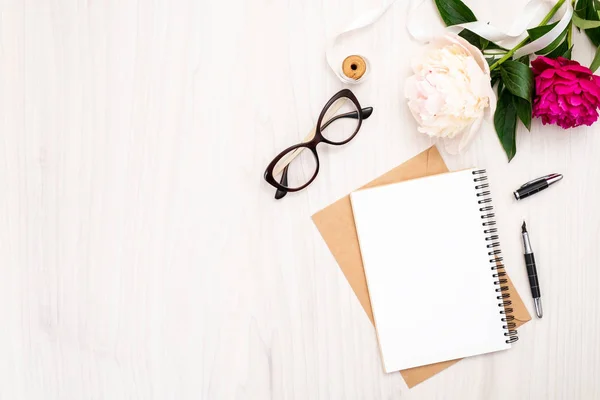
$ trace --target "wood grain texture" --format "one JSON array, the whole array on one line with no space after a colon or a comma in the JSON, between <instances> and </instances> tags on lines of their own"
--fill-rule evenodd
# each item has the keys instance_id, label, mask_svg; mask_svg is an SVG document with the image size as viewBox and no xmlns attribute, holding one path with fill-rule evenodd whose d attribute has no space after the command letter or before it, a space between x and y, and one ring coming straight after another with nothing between
<instances>
[{"instance_id":1,"label":"wood grain texture","mask_svg":"<svg viewBox=\"0 0 600 400\"><path fill-rule=\"evenodd\" d=\"M348 54L368 54L374 69L368 82L352 88L363 105L375 110L355 140L342 148L321 148L321 174L309 189L276 202L261 173L276 152L301 139L315 123L322 106L342 85L327 68L323 54L326 36L361 10L380 4L376 1L232 1L156 0L150 1L0 0L0 357L0 400L113 399L592 399L600 397L600 251L597 243L600 233L600 125L566 132L534 121L532 132L519 131L517 156L509 165L491 128L485 128L464 156L443 155L450 168L487 167L491 176L508 272L525 300L530 297L518 234L522 216L526 218L536 253L544 302L544 320L534 320L520 330L521 341L510 351L465 360L409 391L398 374L383 374L373 328L309 218L316 211L431 145L427 138L417 133L401 95L411 56L419 49L405 34L406 4L398 2L382 20L348 45ZM565 181L534 198L515 204L510 193L521 183L549 172L563 172ZM506 27L523 0L469 2L477 14ZM593 53L586 39L576 34L575 58L589 64Z\"/></svg>"}]
</instances>

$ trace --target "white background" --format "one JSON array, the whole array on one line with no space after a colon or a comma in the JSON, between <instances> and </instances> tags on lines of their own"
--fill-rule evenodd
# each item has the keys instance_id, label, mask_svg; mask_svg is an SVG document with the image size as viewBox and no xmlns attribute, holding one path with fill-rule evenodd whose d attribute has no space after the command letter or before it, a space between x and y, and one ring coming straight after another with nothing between
<instances>
[{"instance_id":1,"label":"white background","mask_svg":"<svg viewBox=\"0 0 600 400\"><path fill-rule=\"evenodd\" d=\"M367 83L352 88L362 104L376 109L355 140L342 148L320 148L322 172L308 189L277 202L261 176L266 165L282 148L299 141L314 124L322 106L341 86L324 61L324 39L342 23L379 1L331 1L63 0L0 0L0 323L0 400L108 399L591 399L600 397L600 254L597 243L600 232L600 126L564 131L534 122L531 133L519 130L517 156L509 165L492 129L483 129L471 148L461 156L443 155L450 168L487 167L491 175L508 271L531 312L532 306L521 249L519 226L526 217L538 263L546 316L520 328L520 341L509 351L465 360L409 391L398 374L383 374L373 328L309 218L314 212L428 147L429 139L417 133L402 96L410 58L418 47L405 33L406 4L402 1L356 41L370 57L374 71ZM524 1L469 1L479 18L507 26ZM550 172L564 173L564 182L526 201L515 203L510 192L523 182ZM587 64L594 54L586 38L576 33L575 57Z\"/></svg>"}]
</instances>

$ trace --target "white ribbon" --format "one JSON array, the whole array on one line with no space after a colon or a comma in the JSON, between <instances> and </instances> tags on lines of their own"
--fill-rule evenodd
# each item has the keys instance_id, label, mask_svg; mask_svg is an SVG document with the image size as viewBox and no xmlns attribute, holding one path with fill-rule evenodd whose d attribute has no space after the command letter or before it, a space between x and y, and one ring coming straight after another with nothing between
<instances>
[{"instance_id":1,"label":"white ribbon","mask_svg":"<svg viewBox=\"0 0 600 400\"><path fill-rule=\"evenodd\" d=\"M506 48L511 48L528 36L526 30L540 21L550 8L546 0L532 0L527 3L523 10L519 12L517 17L510 29L506 32L488 23L481 21L477 21L454 25L447 28L443 26L443 22L436 8L431 0L411 0L407 29L413 38L419 41L426 42L430 41L434 37L449 32L457 34L465 28L492 42ZM428 20L437 20L440 26L434 34L425 32L424 28L429 23L418 17L425 15ZM425 5L429 5L429 11L423 9Z\"/></svg>"},{"instance_id":2,"label":"white ribbon","mask_svg":"<svg viewBox=\"0 0 600 400\"><path fill-rule=\"evenodd\" d=\"M535 40L516 51L513 58L517 59L525 55L535 53L551 44L555 40L564 32L572 18L574 11L570 0L566 0L561 7L557 14L563 13L561 18L555 27L546 34L538 39Z\"/></svg>"},{"instance_id":3,"label":"white ribbon","mask_svg":"<svg viewBox=\"0 0 600 400\"><path fill-rule=\"evenodd\" d=\"M456 34L465 29L501 46L509 49L514 47L528 36L527 29L537 26L556 2L547 0L530 0L521 11L517 13L518 17L508 31L504 31L488 23L478 21L454 25L443 29L446 32L451 32ZM525 55L534 53L545 48L560 36L567 27L573 14L573 8L570 1L566 0L556 14L560 19L556 26L546 34L515 52L513 58L519 58ZM422 9L425 4L433 5L433 0L411 0L407 28L412 37L418 41L427 42L432 39L432 34L423 30L425 23L418 15L428 14ZM441 22L437 9L433 8L437 20ZM434 36L440 35L441 31L438 29ZM433 16L427 17L434 20Z\"/></svg>"},{"instance_id":4,"label":"white ribbon","mask_svg":"<svg viewBox=\"0 0 600 400\"><path fill-rule=\"evenodd\" d=\"M527 37L527 29L538 25L556 2L552 0L530 0L521 11L514 14L519 15L508 31L504 31L488 23L478 21L445 27L434 4L434 0L411 0L408 15L407 28L410 35L416 40L423 42L428 42L434 38L448 32L457 33L465 29L501 46L510 49ZM334 55L337 42L340 37L373 24L394 4L396 0L385 0L381 7L364 12L341 31L329 40L326 49L326 56L329 66L342 82L346 84L355 84L363 82L370 72L370 63L367 57L360 55L367 62L367 69L365 74L361 79L355 80L345 76L341 68L343 59ZM534 53L545 48L560 36L567 27L573 15L573 8L570 0L566 0L556 15L560 19L555 27L546 34L515 52L513 58L519 58L524 55ZM429 13L424 8L425 6L429 7ZM437 27L432 22L438 21Z\"/></svg>"},{"instance_id":5,"label":"white ribbon","mask_svg":"<svg viewBox=\"0 0 600 400\"><path fill-rule=\"evenodd\" d=\"M366 72L361 78L356 80L348 77L342 72L342 62L345 57L341 58L334 54L335 52L335 47L339 38L354 31L359 30L372 24L378 20L388 10L390 6L394 4L395 0L385 0L383 6L369 10L363 13L342 30L341 32L335 35L328 41L326 49L326 55L327 61L331 69L342 82L346 84L357 84L365 81L370 71L370 63L367 57L360 55L366 62Z\"/></svg>"}]
</instances>

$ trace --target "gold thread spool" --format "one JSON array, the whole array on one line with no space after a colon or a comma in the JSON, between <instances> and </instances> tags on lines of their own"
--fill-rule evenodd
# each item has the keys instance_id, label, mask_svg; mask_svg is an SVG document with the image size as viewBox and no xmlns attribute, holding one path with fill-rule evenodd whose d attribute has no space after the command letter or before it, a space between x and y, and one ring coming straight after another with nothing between
<instances>
[{"instance_id":1,"label":"gold thread spool","mask_svg":"<svg viewBox=\"0 0 600 400\"><path fill-rule=\"evenodd\" d=\"M342 66L342 71L345 76L351 79L355 80L359 80L366 72L367 67L366 62L363 58L357 55L351 55L344 59Z\"/></svg>"}]
</instances>

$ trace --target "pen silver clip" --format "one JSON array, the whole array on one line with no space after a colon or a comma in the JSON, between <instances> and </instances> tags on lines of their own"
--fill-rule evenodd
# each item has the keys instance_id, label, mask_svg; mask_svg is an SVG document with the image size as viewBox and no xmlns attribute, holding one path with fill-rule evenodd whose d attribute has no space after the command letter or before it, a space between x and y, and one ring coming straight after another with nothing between
<instances>
[{"instance_id":1,"label":"pen silver clip","mask_svg":"<svg viewBox=\"0 0 600 400\"><path fill-rule=\"evenodd\" d=\"M527 182L520 187L522 188L529 185L537 182L542 181L547 179L549 175L548 175L537 178L528 182Z\"/></svg>"}]
</instances>

